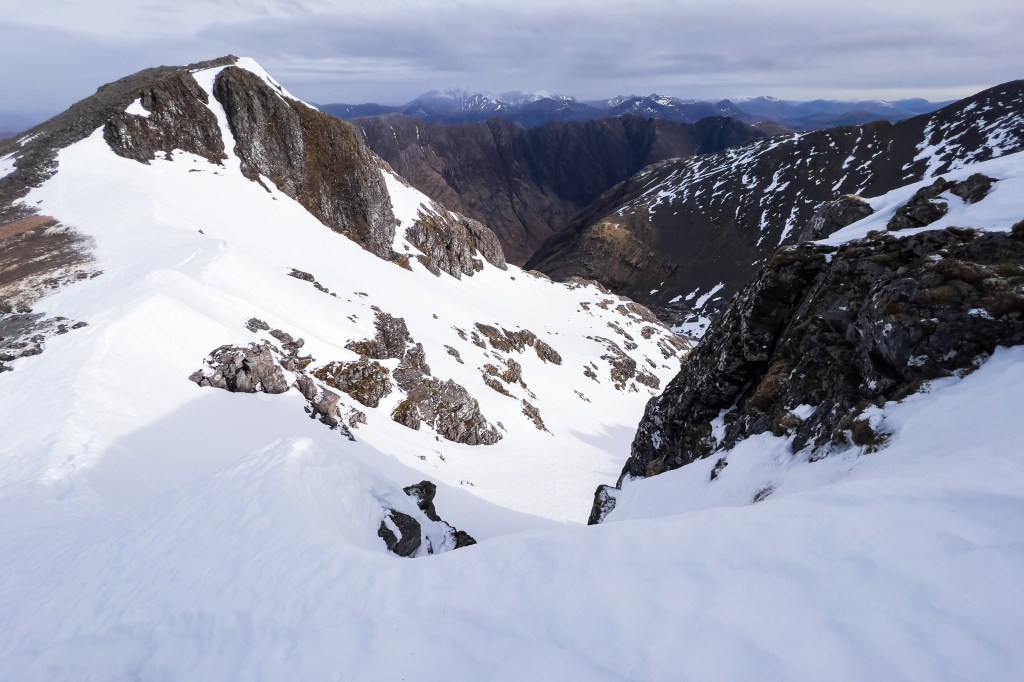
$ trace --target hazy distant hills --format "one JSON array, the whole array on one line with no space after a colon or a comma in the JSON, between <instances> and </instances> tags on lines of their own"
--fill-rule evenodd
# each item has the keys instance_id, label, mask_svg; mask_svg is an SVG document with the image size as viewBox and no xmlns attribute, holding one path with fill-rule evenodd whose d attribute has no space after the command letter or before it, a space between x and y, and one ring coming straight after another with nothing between
<instances>
[{"instance_id":1,"label":"hazy distant hills","mask_svg":"<svg viewBox=\"0 0 1024 682\"><path fill-rule=\"evenodd\" d=\"M744 99L709 101L678 98L660 94L620 96L601 100L581 100L565 95L554 95L544 92L532 93L512 92L495 95L458 89L428 92L403 105L359 104L322 104L321 109L339 118L348 119L396 113L423 120L448 124L477 122L499 117L530 127L536 127L550 121L568 122L593 120L628 114L683 123L693 123L710 116L727 116L749 124L770 120L797 130L813 130L844 125L858 125L879 120L896 122L941 108L950 102L932 102L918 98L889 101L877 100L851 101L818 99L811 101L782 100L767 96Z\"/></svg>"}]
</instances>

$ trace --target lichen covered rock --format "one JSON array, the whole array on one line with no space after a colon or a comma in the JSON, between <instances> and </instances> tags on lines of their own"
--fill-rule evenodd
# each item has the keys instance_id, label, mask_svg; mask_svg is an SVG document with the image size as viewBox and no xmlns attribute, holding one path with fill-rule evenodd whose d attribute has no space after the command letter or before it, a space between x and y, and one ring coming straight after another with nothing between
<instances>
[{"instance_id":1,"label":"lichen covered rock","mask_svg":"<svg viewBox=\"0 0 1024 682\"><path fill-rule=\"evenodd\" d=\"M469 445L488 445L498 442L502 437L500 432L488 422L481 412L478 401L472 397L464 387L454 381L427 377L409 390L407 397L397 406L392 415L395 421L413 429L418 429L421 422L430 425L437 434L448 440Z\"/></svg>"},{"instance_id":2,"label":"lichen covered rock","mask_svg":"<svg viewBox=\"0 0 1024 682\"><path fill-rule=\"evenodd\" d=\"M377 407L382 399L391 393L393 389L387 368L377 362L363 358L350 362L332 362L314 371L314 376L330 386L338 389L368 407Z\"/></svg>"}]
</instances>

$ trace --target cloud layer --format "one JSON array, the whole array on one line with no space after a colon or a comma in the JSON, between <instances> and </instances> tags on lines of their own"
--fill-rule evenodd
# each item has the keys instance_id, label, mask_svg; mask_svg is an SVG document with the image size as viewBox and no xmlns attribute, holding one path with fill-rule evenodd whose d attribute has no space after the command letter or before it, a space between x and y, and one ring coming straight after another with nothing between
<instances>
[{"instance_id":1,"label":"cloud layer","mask_svg":"<svg viewBox=\"0 0 1024 682\"><path fill-rule=\"evenodd\" d=\"M92 92L99 85L147 66L192 62L229 53L254 57L296 94L314 102L403 102L428 89L457 86L493 91L542 89L587 97L656 92L686 97L721 97L766 94L800 99L921 96L939 99L958 97L1024 75L1024 56L1015 27L1024 26L1024 4L1002 0L976 0L972 3L940 3L918 0L864 0L857 2L779 0L769 3L740 0L636 0L621 2L556 0L498 3L479 0L380 0L372 4L338 0L199 0L187 3L135 0L106 0L102 9L76 0L52 0L6 9L0 20L0 90L5 110L57 111Z\"/></svg>"}]
</instances>

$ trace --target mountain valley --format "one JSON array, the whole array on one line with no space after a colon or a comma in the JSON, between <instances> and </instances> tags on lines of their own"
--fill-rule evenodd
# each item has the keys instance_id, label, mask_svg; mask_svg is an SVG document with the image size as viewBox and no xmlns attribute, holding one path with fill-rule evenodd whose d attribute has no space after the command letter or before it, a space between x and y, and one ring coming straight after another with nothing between
<instances>
[{"instance_id":1,"label":"mountain valley","mask_svg":"<svg viewBox=\"0 0 1024 682\"><path fill-rule=\"evenodd\" d=\"M740 115L744 105L805 122L849 115L839 105L758 99L715 104L624 97L601 104L509 93L520 119L492 118L494 103L477 97L458 121L441 115L445 95L419 112L319 108L296 97L252 59L229 56L193 64L152 68L117 80L48 121L0 143L0 551L0 679L699 680L1018 679L1024 668L1024 597L1016 585L1024 568L1024 459L1017 428L1024 374L1024 81L1008 82L931 112L926 101L891 102L901 120L797 132ZM644 113L654 105L688 112L673 120ZM588 118L586 107L620 114Z\"/></svg>"}]
</instances>

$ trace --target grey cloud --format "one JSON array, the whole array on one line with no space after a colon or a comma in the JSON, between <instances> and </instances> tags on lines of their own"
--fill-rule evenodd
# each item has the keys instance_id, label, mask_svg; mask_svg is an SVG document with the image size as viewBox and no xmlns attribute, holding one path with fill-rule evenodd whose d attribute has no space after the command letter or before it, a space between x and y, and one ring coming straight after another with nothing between
<instances>
[{"instance_id":1,"label":"grey cloud","mask_svg":"<svg viewBox=\"0 0 1024 682\"><path fill-rule=\"evenodd\" d=\"M0 59L20 65L17 74L6 68L0 86L28 103L89 93L98 83L151 64L192 61L231 52L255 57L295 93L313 101L405 101L427 89L456 85L492 90L544 89L589 97L657 91L694 98L767 93L785 97L916 95L937 97L964 95L975 89L1024 75L1024 56L1010 27L1024 25L1024 8L1001 0L977 0L969 7L938 8L920 0L866 0L853 7L846 3L779 0L774 3L640 0L630 3L521 0L518 4L481 2L381 2L364 6L320 0L275 5L272 19L266 4L252 0L226 0L217 4L216 23L197 11L186 31L145 40L85 37L73 25L27 35L0 25ZM48 46L41 66L20 56L31 44ZM167 8L156 2L144 16L160 16Z\"/></svg>"}]
</instances>

